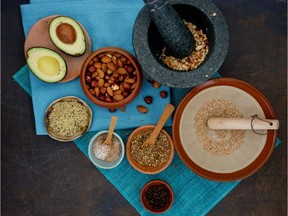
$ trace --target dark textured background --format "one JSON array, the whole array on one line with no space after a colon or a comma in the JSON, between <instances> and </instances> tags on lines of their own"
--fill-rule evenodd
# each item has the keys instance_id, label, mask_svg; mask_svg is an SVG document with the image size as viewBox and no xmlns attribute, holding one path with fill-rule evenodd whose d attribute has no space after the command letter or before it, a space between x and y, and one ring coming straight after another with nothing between
<instances>
[{"instance_id":1,"label":"dark textured background","mask_svg":"<svg viewBox=\"0 0 288 216\"><path fill-rule=\"evenodd\" d=\"M13 81L12 75L25 64L23 52L24 38L21 20L19 5L29 2L25 0L3 0L1 10L1 123L1 211L3 216L18 216L25 215L46 216L59 215L63 216L114 215L137 215L136 211L90 162L73 143L59 143L46 136L36 136L31 97ZM279 136L283 143L273 152L268 162L254 175L244 180L211 211L208 215L259 215L280 216L287 215L287 90L287 2L283 0L215 0L214 2L225 16L230 31L230 46L228 55L223 65L219 71L223 77L231 77L243 80L251 84L260 90L271 103L280 122Z\"/></svg>"}]
</instances>

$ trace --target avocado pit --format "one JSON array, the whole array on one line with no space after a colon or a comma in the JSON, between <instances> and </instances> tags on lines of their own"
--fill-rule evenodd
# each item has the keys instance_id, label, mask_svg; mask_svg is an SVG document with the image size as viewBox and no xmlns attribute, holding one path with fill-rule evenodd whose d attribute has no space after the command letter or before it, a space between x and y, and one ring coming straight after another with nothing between
<instances>
[{"instance_id":1,"label":"avocado pit","mask_svg":"<svg viewBox=\"0 0 288 216\"><path fill-rule=\"evenodd\" d=\"M56 34L60 41L66 44L71 44L75 43L77 36L76 32L73 26L67 23L63 23L59 25L58 25L56 29Z\"/></svg>"}]
</instances>

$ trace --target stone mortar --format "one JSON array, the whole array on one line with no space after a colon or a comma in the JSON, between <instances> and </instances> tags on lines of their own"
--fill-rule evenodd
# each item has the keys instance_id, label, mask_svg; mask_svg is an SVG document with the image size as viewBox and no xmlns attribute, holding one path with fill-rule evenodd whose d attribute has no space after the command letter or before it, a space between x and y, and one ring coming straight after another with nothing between
<instances>
[{"instance_id":1,"label":"stone mortar","mask_svg":"<svg viewBox=\"0 0 288 216\"><path fill-rule=\"evenodd\" d=\"M198 68L186 72L176 71L169 68L161 61L161 53L164 46L163 41L150 17L149 11L145 5L136 18L134 26L132 39L134 51L140 65L145 78L156 81L166 86L178 88L188 88L193 87L206 81L212 77L218 70L224 61L225 58L228 51L229 41L229 34L227 25L224 16L216 6L216 5L209 0L172 0L168 1L183 19L194 24L206 34L208 39L209 52L205 59Z\"/></svg>"}]
</instances>

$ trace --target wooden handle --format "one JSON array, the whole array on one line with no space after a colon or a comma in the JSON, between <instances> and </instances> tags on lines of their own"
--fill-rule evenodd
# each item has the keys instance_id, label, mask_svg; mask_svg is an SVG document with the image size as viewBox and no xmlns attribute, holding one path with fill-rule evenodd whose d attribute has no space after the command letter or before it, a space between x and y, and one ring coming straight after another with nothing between
<instances>
[{"instance_id":1,"label":"wooden handle","mask_svg":"<svg viewBox=\"0 0 288 216\"><path fill-rule=\"evenodd\" d=\"M112 136L117 122L117 118L116 116L112 116L111 118L108 134L106 140L105 139L104 144L111 144L112 142L111 143L112 139Z\"/></svg>"},{"instance_id":2,"label":"wooden handle","mask_svg":"<svg viewBox=\"0 0 288 216\"><path fill-rule=\"evenodd\" d=\"M254 130L277 130L279 127L279 121L274 119L260 119L256 118L252 119L232 118L212 118L208 119L208 128L218 130L223 129L238 130L242 129L247 130L252 130L252 126ZM251 126L251 122L252 120L252 124Z\"/></svg>"},{"instance_id":3,"label":"wooden handle","mask_svg":"<svg viewBox=\"0 0 288 216\"><path fill-rule=\"evenodd\" d=\"M167 104L159 120L152 133L145 143L147 144L151 144L153 145L155 143L156 139L158 136L163 127L170 116L173 112L175 108L172 104Z\"/></svg>"}]
</instances>

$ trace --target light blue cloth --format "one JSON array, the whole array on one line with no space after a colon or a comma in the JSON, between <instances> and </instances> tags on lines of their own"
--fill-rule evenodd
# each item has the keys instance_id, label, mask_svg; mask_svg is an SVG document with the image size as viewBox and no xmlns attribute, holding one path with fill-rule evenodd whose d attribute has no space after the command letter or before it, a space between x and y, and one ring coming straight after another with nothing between
<instances>
[{"instance_id":1,"label":"light blue cloth","mask_svg":"<svg viewBox=\"0 0 288 216\"><path fill-rule=\"evenodd\" d=\"M122 1L120 5L118 1L106 1L78 1L72 2L46 3L36 4L22 5L21 9L24 31L25 35L27 35L32 26L39 20L46 16L58 14L63 15L70 16L79 21L85 28L89 34L92 42L92 50L107 46L115 46L120 47L134 54L132 44L132 32L135 19L143 5L142 1ZM116 113L110 113L108 109L97 106L88 99L83 92L81 87L79 78L67 83L58 83L54 84L46 83L40 80L32 73L30 73L30 78L32 95L33 107L36 125L36 131L38 135L48 134L44 127L44 114L46 109L51 102L61 97L72 95L79 97L89 104L93 112L93 117L92 124L89 131L96 131L109 128L109 120L112 114L118 117L116 129L121 129L134 128L146 124L156 124L167 103L170 103L170 95L164 99L160 97L160 91L164 90L170 92L168 87L162 86L158 89L153 88L151 84L144 79L143 85L138 97L126 106L126 112L117 111ZM136 107L139 105L146 105L150 111L146 114L140 114ZM148 95L152 96L154 102L148 106L144 101L144 97ZM173 118L169 118L165 126L171 126Z\"/></svg>"}]
</instances>

